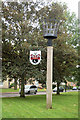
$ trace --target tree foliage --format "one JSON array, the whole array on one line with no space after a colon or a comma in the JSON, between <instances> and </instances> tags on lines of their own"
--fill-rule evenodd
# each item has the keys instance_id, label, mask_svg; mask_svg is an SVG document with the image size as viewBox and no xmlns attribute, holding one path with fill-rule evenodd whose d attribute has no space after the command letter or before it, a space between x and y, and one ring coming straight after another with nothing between
<instances>
[{"instance_id":1,"label":"tree foliage","mask_svg":"<svg viewBox=\"0 0 80 120\"><path fill-rule=\"evenodd\" d=\"M43 34L42 21L45 17L49 18L50 17L54 19L55 18L57 19L60 24L58 30L58 38L54 40L53 39L54 55L54 80L58 82L59 84L62 80L63 82L67 76L68 77L72 76L72 71L76 68L77 60L77 54L76 50L73 45L75 45L76 43L72 41L77 41L77 37L76 39L77 34L75 28L77 29L76 24L77 26L77 23L73 25L73 21L77 21L74 15L70 16L70 14L68 13L66 5L58 3L53 3L49 5L45 4L41 5L41 2L33 2L27 1L29 2L24 2L20 3L16 2L3 2L2 7L3 18L2 19L2 30L3 28L2 35L2 41L3 53L2 51L3 57L3 62L2 66L3 70L3 81L7 75L9 77L11 78L20 79L21 83L21 92L22 90L21 96L24 97L24 81L29 79L33 77L41 82L46 84L46 71L47 47L47 40L43 38ZM30 50L41 50L42 54L42 60L40 64L36 66L31 65L29 58Z\"/></svg>"}]
</instances>

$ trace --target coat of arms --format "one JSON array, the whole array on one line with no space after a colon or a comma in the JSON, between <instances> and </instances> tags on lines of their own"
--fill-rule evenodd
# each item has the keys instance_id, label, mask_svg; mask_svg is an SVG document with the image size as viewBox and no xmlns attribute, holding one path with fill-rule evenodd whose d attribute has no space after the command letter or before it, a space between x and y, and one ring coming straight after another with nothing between
<instances>
[{"instance_id":1,"label":"coat of arms","mask_svg":"<svg viewBox=\"0 0 80 120\"><path fill-rule=\"evenodd\" d=\"M31 64L36 65L40 63L41 59L41 51L30 51L30 60Z\"/></svg>"}]
</instances>

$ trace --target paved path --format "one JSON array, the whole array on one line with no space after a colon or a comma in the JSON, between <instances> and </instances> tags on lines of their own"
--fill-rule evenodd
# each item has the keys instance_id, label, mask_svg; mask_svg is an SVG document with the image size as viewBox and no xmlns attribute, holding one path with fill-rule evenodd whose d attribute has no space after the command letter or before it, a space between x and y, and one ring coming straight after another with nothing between
<instances>
[{"instance_id":1,"label":"paved path","mask_svg":"<svg viewBox=\"0 0 80 120\"><path fill-rule=\"evenodd\" d=\"M17 92L13 93L3 93L1 94L0 92L0 98L7 97L16 97L21 95ZM27 94L24 96L36 95L45 95L47 93L45 92L37 92L37 94Z\"/></svg>"},{"instance_id":2,"label":"paved path","mask_svg":"<svg viewBox=\"0 0 80 120\"><path fill-rule=\"evenodd\" d=\"M21 95L17 92L10 92L8 93L3 93L1 94L0 92L0 98L9 97L16 97ZM37 95L45 95L47 93L45 92L37 92L37 94L28 94L24 96ZM67 90L67 92L72 92L77 91L79 90ZM53 94L56 94L56 92L53 92Z\"/></svg>"}]
</instances>

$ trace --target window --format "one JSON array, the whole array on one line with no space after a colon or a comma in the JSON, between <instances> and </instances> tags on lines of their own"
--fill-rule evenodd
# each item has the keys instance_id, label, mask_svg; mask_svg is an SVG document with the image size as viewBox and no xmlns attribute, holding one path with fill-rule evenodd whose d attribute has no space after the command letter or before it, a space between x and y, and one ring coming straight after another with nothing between
<instances>
[{"instance_id":1,"label":"window","mask_svg":"<svg viewBox=\"0 0 80 120\"><path fill-rule=\"evenodd\" d=\"M32 86L29 88L38 88L36 86Z\"/></svg>"}]
</instances>

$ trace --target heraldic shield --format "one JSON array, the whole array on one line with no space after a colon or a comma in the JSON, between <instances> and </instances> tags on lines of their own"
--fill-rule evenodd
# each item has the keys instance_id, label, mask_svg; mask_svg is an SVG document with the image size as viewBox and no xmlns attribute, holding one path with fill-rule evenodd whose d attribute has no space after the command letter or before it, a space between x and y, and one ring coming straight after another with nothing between
<instances>
[{"instance_id":1,"label":"heraldic shield","mask_svg":"<svg viewBox=\"0 0 80 120\"><path fill-rule=\"evenodd\" d=\"M41 51L30 51L30 60L31 64L36 65L40 63L41 59Z\"/></svg>"}]
</instances>

